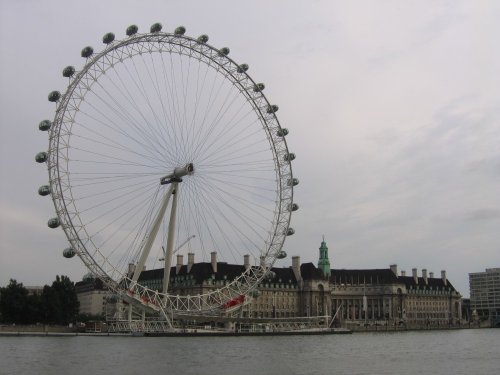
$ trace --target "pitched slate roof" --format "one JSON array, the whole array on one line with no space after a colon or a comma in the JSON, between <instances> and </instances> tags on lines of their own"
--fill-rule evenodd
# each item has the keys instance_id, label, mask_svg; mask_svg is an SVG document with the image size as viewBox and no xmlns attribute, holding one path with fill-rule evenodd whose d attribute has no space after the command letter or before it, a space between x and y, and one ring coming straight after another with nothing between
<instances>
[{"instance_id":1,"label":"pitched slate roof","mask_svg":"<svg viewBox=\"0 0 500 375\"><path fill-rule=\"evenodd\" d=\"M398 280L405 285L407 289L412 288L416 290L417 286L422 289L427 288L431 288L435 290L442 290L448 288L452 291L457 291L448 279L445 286L444 281L440 278L427 278L427 282L426 284L424 278L420 277L417 278L417 283L412 276L398 276Z\"/></svg>"},{"instance_id":2,"label":"pitched slate roof","mask_svg":"<svg viewBox=\"0 0 500 375\"><path fill-rule=\"evenodd\" d=\"M441 290L445 288L450 288L453 292L455 289L448 279L446 286L441 278L428 278L427 285L422 277L417 278L417 284L412 276L396 276L391 269L332 269L330 274L329 281L333 284L349 284L354 285L377 284L404 284L407 289L419 287L421 289L429 288ZM189 273L187 271L188 265L182 265L178 273L175 266L171 267L170 277L190 275L194 279L196 284L201 284L203 281L214 277L215 280L233 280L242 274L245 270L244 265L229 264L225 262L217 262L217 272L214 273L210 262L201 262L199 263L194 263ZM265 281L270 283L287 282L297 283L292 267L274 267L271 269L275 274L275 278ZM300 264L301 275L304 280L323 279L323 275L320 269L316 267L312 262ZM139 277L139 281L163 279L164 270L161 268L143 271Z\"/></svg>"},{"instance_id":3,"label":"pitched slate roof","mask_svg":"<svg viewBox=\"0 0 500 375\"><path fill-rule=\"evenodd\" d=\"M190 272L187 271L188 266L183 264L178 273L176 267L171 267L170 276L172 277L189 275L193 277L196 283L199 284L213 276L215 280L233 280L242 274L245 270L244 265L229 264L225 262L217 262L217 272L214 273L210 262L201 262L192 264ZM284 268L273 267L271 270L276 274L274 278L266 281L276 283L280 281L284 283L288 282L297 283L292 267ZM158 269L146 270L141 273L138 281L153 280L163 279L164 270L160 268ZM303 275L314 275L321 278L321 271L316 268L312 263L308 263L301 266L301 271Z\"/></svg>"},{"instance_id":4,"label":"pitched slate roof","mask_svg":"<svg viewBox=\"0 0 500 375\"><path fill-rule=\"evenodd\" d=\"M290 283L297 283L293 270L291 267L287 268L274 268L274 267L270 270L272 271L277 275L270 281L273 282L280 282L286 283L290 281L292 282Z\"/></svg>"},{"instance_id":5,"label":"pitched slate roof","mask_svg":"<svg viewBox=\"0 0 500 375\"><path fill-rule=\"evenodd\" d=\"M349 284L353 285L376 284L392 284L398 282L398 278L391 269L331 269L330 282L334 284Z\"/></svg>"}]
</instances>

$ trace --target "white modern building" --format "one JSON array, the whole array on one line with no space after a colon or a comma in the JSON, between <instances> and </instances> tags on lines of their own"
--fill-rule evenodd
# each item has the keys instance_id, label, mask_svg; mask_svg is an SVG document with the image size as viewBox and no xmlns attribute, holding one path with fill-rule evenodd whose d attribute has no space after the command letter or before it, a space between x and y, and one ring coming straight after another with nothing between
<instances>
[{"instance_id":1,"label":"white modern building","mask_svg":"<svg viewBox=\"0 0 500 375\"><path fill-rule=\"evenodd\" d=\"M500 268L487 268L485 272L469 273L470 294L470 308L473 314L477 314L480 319L487 319L498 320L500 317Z\"/></svg>"}]
</instances>

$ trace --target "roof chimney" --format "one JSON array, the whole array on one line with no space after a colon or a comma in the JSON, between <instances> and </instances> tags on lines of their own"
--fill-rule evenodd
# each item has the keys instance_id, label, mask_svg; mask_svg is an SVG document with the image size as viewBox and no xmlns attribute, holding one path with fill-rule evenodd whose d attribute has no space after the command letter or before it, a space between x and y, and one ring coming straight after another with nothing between
<instances>
[{"instance_id":1,"label":"roof chimney","mask_svg":"<svg viewBox=\"0 0 500 375\"><path fill-rule=\"evenodd\" d=\"M244 266L245 270L249 269L250 267L250 255L246 254L245 256L244 254Z\"/></svg>"},{"instance_id":2,"label":"roof chimney","mask_svg":"<svg viewBox=\"0 0 500 375\"><path fill-rule=\"evenodd\" d=\"M406 275L406 271L405 270L401 270L401 276L405 277Z\"/></svg>"},{"instance_id":3,"label":"roof chimney","mask_svg":"<svg viewBox=\"0 0 500 375\"><path fill-rule=\"evenodd\" d=\"M263 268L265 268L265 258L266 257L262 256L260 258L260 266Z\"/></svg>"},{"instance_id":4,"label":"roof chimney","mask_svg":"<svg viewBox=\"0 0 500 375\"><path fill-rule=\"evenodd\" d=\"M212 269L214 273L217 273L217 252L213 251L215 252L211 252L211 261Z\"/></svg>"},{"instance_id":5,"label":"roof chimney","mask_svg":"<svg viewBox=\"0 0 500 375\"><path fill-rule=\"evenodd\" d=\"M427 271L426 269L422 269L422 276L424 280L425 284L428 284Z\"/></svg>"},{"instance_id":6,"label":"roof chimney","mask_svg":"<svg viewBox=\"0 0 500 375\"><path fill-rule=\"evenodd\" d=\"M196 254L192 253L188 253L188 265L187 270L188 274L190 272L192 267L194 263L194 255Z\"/></svg>"},{"instance_id":7,"label":"roof chimney","mask_svg":"<svg viewBox=\"0 0 500 375\"><path fill-rule=\"evenodd\" d=\"M128 266L128 277L130 277L131 278L135 271L136 267L137 266L133 263L129 263Z\"/></svg>"},{"instance_id":8,"label":"roof chimney","mask_svg":"<svg viewBox=\"0 0 500 375\"><path fill-rule=\"evenodd\" d=\"M413 268L412 271L412 275L416 284L418 284L418 281L417 268Z\"/></svg>"},{"instance_id":9,"label":"roof chimney","mask_svg":"<svg viewBox=\"0 0 500 375\"><path fill-rule=\"evenodd\" d=\"M176 273L177 274L178 274L183 264L183 255L179 254L177 256Z\"/></svg>"},{"instance_id":10,"label":"roof chimney","mask_svg":"<svg viewBox=\"0 0 500 375\"><path fill-rule=\"evenodd\" d=\"M394 264L390 265L390 268L393 273L397 276L397 264Z\"/></svg>"},{"instance_id":11,"label":"roof chimney","mask_svg":"<svg viewBox=\"0 0 500 375\"><path fill-rule=\"evenodd\" d=\"M429 278L433 279L434 277L434 273L433 272L429 272Z\"/></svg>"},{"instance_id":12,"label":"roof chimney","mask_svg":"<svg viewBox=\"0 0 500 375\"><path fill-rule=\"evenodd\" d=\"M293 256L292 259L292 267L295 277L298 282L301 281L302 277L301 279L300 260L300 256Z\"/></svg>"},{"instance_id":13,"label":"roof chimney","mask_svg":"<svg viewBox=\"0 0 500 375\"><path fill-rule=\"evenodd\" d=\"M447 285L447 279L446 272L447 271L443 270L441 272L441 277L443 281L444 285Z\"/></svg>"}]
</instances>

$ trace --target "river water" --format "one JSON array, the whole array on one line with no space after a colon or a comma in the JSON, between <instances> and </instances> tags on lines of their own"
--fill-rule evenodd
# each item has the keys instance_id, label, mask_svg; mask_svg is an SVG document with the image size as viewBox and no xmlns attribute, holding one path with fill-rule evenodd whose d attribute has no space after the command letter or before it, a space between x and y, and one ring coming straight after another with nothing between
<instances>
[{"instance_id":1,"label":"river water","mask_svg":"<svg viewBox=\"0 0 500 375\"><path fill-rule=\"evenodd\" d=\"M233 374L350 374L465 374L469 375L490 374L500 374L500 329L396 332L388 333L355 333L351 335L246 337L114 337L77 336L63 337L0 337L0 374L67 374L74 375L121 374L214 374L218 375Z\"/></svg>"}]
</instances>

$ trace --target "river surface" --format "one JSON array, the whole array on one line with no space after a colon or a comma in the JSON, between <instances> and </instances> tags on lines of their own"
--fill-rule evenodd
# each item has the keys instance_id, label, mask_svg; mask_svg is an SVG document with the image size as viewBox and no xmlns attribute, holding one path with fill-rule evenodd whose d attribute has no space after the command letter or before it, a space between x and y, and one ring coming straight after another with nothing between
<instances>
[{"instance_id":1,"label":"river surface","mask_svg":"<svg viewBox=\"0 0 500 375\"><path fill-rule=\"evenodd\" d=\"M210 374L214 375L237 374L350 374L465 374L469 375L490 374L500 374L500 329L478 329L473 330L429 331L378 333L355 333L351 335L243 337L113 337L78 336L62 337L0 337L0 374L67 374L74 375L121 374Z\"/></svg>"}]
</instances>

